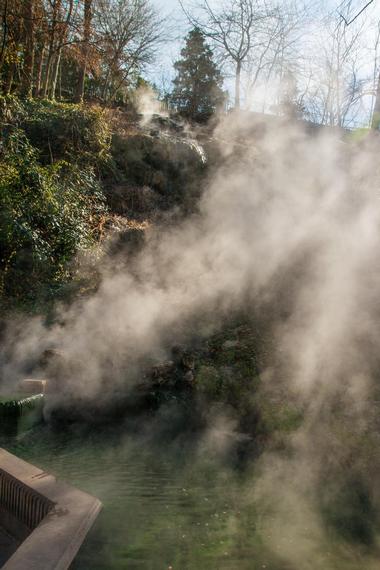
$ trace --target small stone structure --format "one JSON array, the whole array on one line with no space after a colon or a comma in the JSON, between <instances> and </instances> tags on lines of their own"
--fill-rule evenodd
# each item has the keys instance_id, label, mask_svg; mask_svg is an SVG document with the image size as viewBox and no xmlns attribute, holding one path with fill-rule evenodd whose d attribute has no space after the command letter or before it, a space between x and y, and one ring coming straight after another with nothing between
<instances>
[{"instance_id":1,"label":"small stone structure","mask_svg":"<svg viewBox=\"0 0 380 570\"><path fill-rule=\"evenodd\" d=\"M59 481L53 476L31 465L0 448L0 542L3 542L10 557L1 568L5 570L66 570L74 558L100 511L101 505L99 500L64 483Z\"/></svg>"},{"instance_id":2,"label":"small stone structure","mask_svg":"<svg viewBox=\"0 0 380 570\"><path fill-rule=\"evenodd\" d=\"M12 394L0 394L0 418L1 432L10 435L16 435L31 428L42 421L43 417L43 411L47 381L38 379L25 379L20 382Z\"/></svg>"},{"instance_id":3,"label":"small stone structure","mask_svg":"<svg viewBox=\"0 0 380 570\"><path fill-rule=\"evenodd\" d=\"M25 431L36 425L42 421L43 417L44 395L40 394L29 396L21 396L17 394L13 397L9 396L0 400L0 418L1 434L16 435Z\"/></svg>"},{"instance_id":4,"label":"small stone structure","mask_svg":"<svg viewBox=\"0 0 380 570\"><path fill-rule=\"evenodd\" d=\"M21 380L18 387L18 391L24 394L34 395L45 394L47 385L47 380L43 379L28 379Z\"/></svg>"}]
</instances>

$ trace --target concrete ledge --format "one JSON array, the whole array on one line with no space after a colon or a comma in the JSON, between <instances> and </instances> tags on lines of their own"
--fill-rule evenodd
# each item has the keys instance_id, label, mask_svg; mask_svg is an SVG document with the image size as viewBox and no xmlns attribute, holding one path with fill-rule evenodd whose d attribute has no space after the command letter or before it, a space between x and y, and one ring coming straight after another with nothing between
<instances>
[{"instance_id":1,"label":"concrete ledge","mask_svg":"<svg viewBox=\"0 0 380 570\"><path fill-rule=\"evenodd\" d=\"M19 383L18 387L18 391L24 394L36 395L41 394L45 394L47 385L47 380L37 379L24 379Z\"/></svg>"},{"instance_id":2,"label":"concrete ledge","mask_svg":"<svg viewBox=\"0 0 380 570\"><path fill-rule=\"evenodd\" d=\"M18 522L21 538L28 534L16 551L2 568L6 570L66 570L74 558L101 509L100 501L90 495L59 481L53 476L35 467L0 448L0 510L3 514L3 525L10 525L10 531L13 535Z\"/></svg>"},{"instance_id":3,"label":"concrete ledge","mask_svg":"<svg viewBox=\"0 0 380 570\"><path fill-rule=\"evenodd\" d=\"M15 435L27 430L43 421L44 394L40 393L33 395L20 395L13 397L8 397L2 396L0 399L0 416L1 432L10 435Z\"/></svg>"}]
</instances>

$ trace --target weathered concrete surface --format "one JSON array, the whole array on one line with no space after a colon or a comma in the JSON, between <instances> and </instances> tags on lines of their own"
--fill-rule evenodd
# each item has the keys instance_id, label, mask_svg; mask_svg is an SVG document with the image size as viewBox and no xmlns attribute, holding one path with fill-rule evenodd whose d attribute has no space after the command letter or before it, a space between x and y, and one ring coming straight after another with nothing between
<instances>
[{"instance_id":1,"label":"weathered concrete surface","mask_svg":"<svg viewBox=\"0 0 380 570\"><path fill-rule=\"evenodd\" d=\"M17 541L4 529L0 526L0 566L1 568L4 564L12 555L16 550L19 545L18 541Z\"/></svg>"},{"instance_id":2,"label":"weathered concrete surface","mask_svg":"<svg viewBox=\"0 0 380 570\"><path fill-rule=\"evenodd\" d=\"M24 394L32 395L43 394L45 393L47 384L47 380L35 379L25 379L20 382L18 387L18 391Z\"/></svg>"},{"instance_id":3,"label":"weathered concrete surface","mask_svg":"<svg viewBox=\"0 0 380 570\"><path fill-rule=\"evenodd\" d=\"M0 397L0 418L1 432L10 435L16 435L22 431L26 431L43 420L43 416L44 396L42 392L34 395L28 394L19 394Z\"/></svg>"},{"instance_id":4,"label":"weathered concrete surface","mask_svg":"<svg viewBox=\"0 0 380 570\"><path fill-rule=\"evenodd\" d=\"M55 477L21 460L0 448L0 507L2 499L2 490L6 485L1 482L9 478L26 489L26 496L35 496L30 506L31 510L41 497L49 506L48 512L35 528L30 528L29 535L2 568L6 570L63 570L67 569L75 556L101 509L101 504L99 500L62 482L57 481ZM26 511L14 504L12 516L21 516ZM41 506L37 506L38 511L37 516L41 511ZM25 524L25 516L22 524Z\"/></svg>"}]
</instances>

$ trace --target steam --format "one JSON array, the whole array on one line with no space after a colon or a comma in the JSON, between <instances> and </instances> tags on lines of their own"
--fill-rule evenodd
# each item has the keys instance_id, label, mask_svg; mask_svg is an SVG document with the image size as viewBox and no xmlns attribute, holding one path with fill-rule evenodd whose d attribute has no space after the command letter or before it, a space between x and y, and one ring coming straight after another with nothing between
<instances>
[{"instance_id":1,"label":"steam","mask_svg":"<svg viewBox=\"0 0 380 570\"><path fill-rule=\"evenodd\" d=\"M273 393L282 389L303 406L305 422L290 440L287 455L271 450L261 460L252 498L270 513L263 523L263 536L274 551L295 568L334 568L323 554L329 528L320 506L330 501L326 489L333 481L338 495L351 476L359 480L377 506L380 492L375 476L380 458L373 451L379 439L371 423L375 417L372 400L376 399L380 349L379 312L379 183L377 139L359 143L327 130L308 132L301 126L283 121L260 125L234 114L222 120L215 133L224 160L204 192L199 213L175 227L151 229L144 250L123 269L105 268L98 294L62 312L61 323L47 330L39 320L24 324L8 337L3 374L5 381L12 382L24 371L27 363L51 346L59 347L66 359L61 371L65 388L61 398L112 395L137 381L146 357L164 357L168 346L191 337L196 322L200 333L232 310L277 307L267 315L277 348L264 390ZM217 438L218 430L211 433L209 442ZM375 562L366 557L367 569Z\"/></svg>"},{"instance_id":2,"label":"steam","mask_svg":"<svg viewBox=\"0 0 380 570\"><path fill-rule=\"evenodd\" d=\"M142 115L142 126L145 126L150 123L154 115L157 115L163 117L168 117L168 112L164 108L162 102L159 101L157 93L148 85L139 88L136 92L135 97L136 99L138 112Z\"/></svg>"}]
</instances>

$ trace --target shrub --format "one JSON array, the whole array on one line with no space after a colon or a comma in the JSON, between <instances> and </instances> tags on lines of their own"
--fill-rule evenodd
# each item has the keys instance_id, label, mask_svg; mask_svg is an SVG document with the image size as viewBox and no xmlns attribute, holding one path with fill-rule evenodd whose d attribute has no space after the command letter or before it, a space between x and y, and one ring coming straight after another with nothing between
<instances>
[{"instance_id":1,"label":"shrub","mask_svg":"<svg viewBox=\"0 0 380 570\"><path fill-rule=\"evenodd\" d=\"M21 105L13 98L0 98L1 135L0 152L0 298L22 301L35 299L44 287L53 288L69 278L69 263L78 251L90 247L96 239L99 222L105 211L105 201L94 169L95 157L107 159L106 135L100 136L95 127L96 117L71 106L31 102ZM49 142L49 133L59 129L59 122L67 126L60 140L54 140L52 147L58 158L49 164L45 161L44 146ZM83 124L76 120L78 113L83 119ZM32 113L26 113L28 106Z\"/></svg>"},{"instance_id":2,"label":"shrub","mask_svg":"<svg viewBox=\"0 0 380 570\"><path fill-rule=\"evenodd\" d=\"M29 100L21 102L14 96L0 96L0 122L2 134L16 128L21 129L27 137L30 144L39 151L38 160L43 164L48 164L64 159L68 161L87 165L98 166L109 159L110 130L108 121L104 111L97 107L88 107L72 104L54 102L46 100Z\"/></svg>"},{"instance_id":3,"label":"shrub","mask_svg":"<svg viewBox=\"0 0 380 570\"><path fill-rule=\"evenodd\" d=\"M43 163L50 163L63 159L82 164L96 166L107 161L110 142L110 133L107 120L102 110L94 107L85 107L71 104L55 103L48 101L31 100L25 103L26 116L23 121L22 126L31 144L40 150L39 158Z\"/></svg>"}]
</instances>

